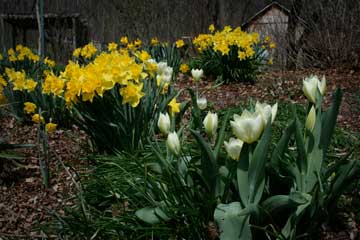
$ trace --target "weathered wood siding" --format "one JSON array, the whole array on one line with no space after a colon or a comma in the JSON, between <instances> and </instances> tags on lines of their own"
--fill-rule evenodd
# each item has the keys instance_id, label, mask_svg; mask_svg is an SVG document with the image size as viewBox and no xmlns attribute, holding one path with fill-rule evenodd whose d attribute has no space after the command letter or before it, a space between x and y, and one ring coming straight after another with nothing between
<instances>
[{"instance_id":1,"label":"weathered wood siding","mask_svg":"<svg viewBox=\"0 0 360 240\"><path fill-rule=\"evenodd\" d=\"M193 37L199 33L206 32L209 25L215 21L221 26L226 25L239 26L243 20L259 10L260 5L264 6L266 0L258 0L254 3L249 1L243 2L236 0L229 0L223 1L215 0L107 0L44 0L45 4L44 14L60 17L77 16L76 36L72 36L73 26L64 20L54 21L53 19L45 22L45 28L49 32L47 49L57 59L66 59L69 50L73 45L70 40L75 38L78 45L88 41L92 41L100 45L113 41L118 41L121 36L126 35L131 39L139 37L144 40L148 40L155 36L164 41L171 41L184 36ZM32 20L33 29L24 30L23 22L17 25L8 20L9 14L14 16L25 15L35 15L35 6L36 0L0 0L0 13L3 17L0 21L0 47L2 51L19 43L24 43L36 49L37 43L36 19Z\"/></svg>"},{"instance_id":2,"label":"weathered wood siding","mask_svg":"<svg viewBox=\"0 0 360 240\"><path fill-rule=\"evenodd\" d=\"M276 45L276 49L271 52L273 58L275 67L284 66L286 65L286 57L287 55L285 46L287 46L286 36L288 25L288 15L281 10L276 7L272 7L272 8L260 17L255 19L249 26L247 30L251 32L254 31L258 32L262 37L269 36L274 41Z\"/></svg>"}]
</instances>

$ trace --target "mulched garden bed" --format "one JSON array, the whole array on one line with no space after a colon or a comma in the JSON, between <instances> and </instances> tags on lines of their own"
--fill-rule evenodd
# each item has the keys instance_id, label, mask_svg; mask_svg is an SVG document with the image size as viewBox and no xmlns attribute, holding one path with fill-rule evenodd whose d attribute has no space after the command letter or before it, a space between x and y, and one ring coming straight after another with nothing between
<instances>
[{"instance_id":1,"label":"mulched garden bed","mask_svg":"<svg viewBox=\"0 0 360 240\"><path fill-rule=\"evenodd\" d=\"M37 159L36 149L25 149L17 150L26 157L17 163L17 170L12 172L5 172L8 182L0 182L0 239L20 239L41 237L42 233L36 228L39 223L47 223L51 218L50 213L55 212L63 215L63 207L72 205L77 189L78 173L84 170L87 164L82 158L90 152L85 134L75 127L70 130L58 130L49 136L50 154L51 187L46 190L43 186ZM343 100L338 120L339 126L355 132L360 133L360 74L351 71L341 72L335 70L319 71L307 71L292 72L272 72L261 75L255 85L236 83L221 86L211 90L207 90L215 83L203 80L200 85L201 92L206 90L204 94L215 110L221 109L228 106L234 106L249 99L265 101L272 103L279 101L306 102L301 91L302 79L310 74L325 75L327 80L327 91L325 102L329 102L331 94L337 85L343 89ZM0 123L0 138L4 138L10 143L36 143L36 126L25 126L18 123L12 118L2 116ZM359 229L359 224L353 223L351 228L334 231L324 228L321 239L350 239L351 234L356 235ZM194 87L194 83L188 77L180 76L179 81L174 85L179 88ZM180 99L185 99L189 97L184 93Z\"/></svg>"}]
</instances>

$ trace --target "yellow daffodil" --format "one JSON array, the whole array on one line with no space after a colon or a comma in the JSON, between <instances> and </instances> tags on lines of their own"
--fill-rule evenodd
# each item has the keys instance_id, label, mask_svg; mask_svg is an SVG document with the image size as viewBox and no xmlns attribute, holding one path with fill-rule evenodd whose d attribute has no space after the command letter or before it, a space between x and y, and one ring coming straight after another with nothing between
<instances>
[{"instance_id":1,"label":"yellow daffodil","mask_svg":"<svg viewBox=\"0 0 360 240\"><path fill-rule=\"evenodd\" d=\"M215 30L215 28L214 24L211 24L208 29L209 29L209 30L212 34Z\"/></svg>"},{"instance_id":2,"label":"yellow daffodil","mask_svg":"<svg viewBox=\"0 0 360 240\"><path fill-rule=\"evenodd\" d=\"M25 82L24 87L24 89L28 91L29 92L34 91L37 85L37 81L36 83L35 81L31 79L27 79Z\"/></svg>"},{"instance_id":3,"label":"yellow daffodil","mask_svg":"<svg viewBox=\"0 0 360 240\"><path fill-rule=\"evenodd\" d=\"M29 114L34 113L37 107L36 104L35 104L31 102L25 102L24 105L24 111Z\"/></svg>"},{"instance_id":4,"label":"yellow daffodil","mask_svg":"<svg viewBox=\"0 0 360 240\"><path fill-rule=\"evenodd\" d=\"M109 43L107 48L108 48L109 51L116 51L118 47L118 45L116 43L112 42L110 43Z\"/></svg>"},{"instance_id":5,"label":"yellow daffodil","mask_svg":"<svg viewBox=\"0 0 360 240\"><path fill-rule=\"evenodd\" d=\"M143 42L139 39L136 39L134 42L134 46L137 48L141 47L142 43Z\"/></svg>"},{"instance_id":6,"label":"yellow daffodil","mask_svg":"<svg viewBox=\"0 0 360 240\"><path fill-rule=\"evenodd\" d=\"M73 52L73 54L72 55L77 58L79 57L81 52L81 48L76 48Z\"/></svg>"},{"instance_id":7,"label":"yellow daffodil","mask_svg":"<svg viewBox=\"0 0 360 240\"><path fill-rule=\"evenodd\" d=\"M185 64L181 64L179 70L181 71L179 72L186 73L190 70L190 68L187 64L183 63Z\"/></svg>"},{"instance_id":8,"label":"yellow daffodil","mask_svg":"<svg viewBox=\"0 0 360 240\"><path fill-rule=\"evenodd\" d=\"M156 38L152 38L150 44L153 46L155 46L159 44L159 40L155 37Z\"/></svg>"},{"instance_id":9,"label":"yellow daffodil","mask_svg":"<svg viewBox=\"0 0 360 240\"><path fill-rule=\"evenodd\" d=\"M55 67L56 64L55 61L52 60L47 57L44 59L44 63L50 67Z\"/></svg>"},{"instance_id":10,"label":"yellow daffodil","mask_svg":"<svg viewBox=\"0 0 360 240\"><path fill-rule=\"evenodd\" d=\"M0 86L3 87L7 86L7 82L1 74L0 76Z\"/></svg>"},{"instance_id":11,"label":"yellow daffodil","mask_svg":"<svg viewBox=\"0 0 360 240\"><path fill-rule=\"evenodd\" d=\"M131 82L129 82L127 86L120 89L119 91L121 95L123 98L122 103L124 104L129 103L133 108L137 106L140 102L140 100L145 94L142 92L141 91L143 87L143 83L139 84L135 84Z\"/></svg>"},{"instance_id":12,"label":"yellow daffodil","mask_svg":"<svg viewBox=\"0 0 360 240\"><path fill-rule=\"evenodd\" d=\"M46 132L51 133L52 133L56 130L57 126L57 124L50 122L45 125Z\"/></svg>"},{"instance_id":13,"label":"yellow daffodil","mask_svg":"<svg viewBox=\"0 0 360 240\"><path fill-rule=\"evenodd\" d=\"M169 105L169 111L172 116L176 113L180 112L180 103L178 103L176 102L176 98L174 98L169 102L168 107Z\"/></svg>"},{"instance_id":14,"label":"yellow daffodil","mask_svg":"<svg viewBox=\"0 0 360 240\"><path fill-rule=\"evenodd\" d=\"M33 122L38 124L39 123L44 123L44 119L43 116L42 116L38 114L34 114L32 117L32 120Z\"/></svg>"},{"instance_id":15,"label":"yellow daffodil","mask_svg":"<svg viewBox=\"0 0 360 240\"><path fill-rule=\"evenodd\" d=\"M123 45L127 45L129 42L127 37L126 36L122 36L124 37L121 37L120 41Z\"/></svg>"},{"instance_id":16,"label":"yellow daffodil","mask_svg":"<svg viewBox=\"0 0 360 240\"><path fill-rule=\"evenodd\" d=\"M177 48L182 48L185 44L184 40L180 39L175 42Z\"/></svg>"}]
</instances>

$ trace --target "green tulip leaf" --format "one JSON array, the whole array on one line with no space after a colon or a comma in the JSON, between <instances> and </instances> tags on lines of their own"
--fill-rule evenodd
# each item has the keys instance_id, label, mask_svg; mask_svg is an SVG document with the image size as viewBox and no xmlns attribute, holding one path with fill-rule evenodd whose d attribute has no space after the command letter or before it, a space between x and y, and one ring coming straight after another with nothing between
<instances>
[{"instance_id":1,"label":"green tulip leaf","mask_svg":"<svg viewBox=\"0 0 360 240\"><path fill-rule=\"evenodd\" d=\"M219 228L220 234L220 240L235 240L248 239L252 239L251 230L249 224L249 215L242 215L243 210L241 206L240 202L233 202L229 204L219 204L215 210L214 214L214 218Z\"/></svg>"},{"instance_id":2,"label":"green tulip leaf","mask_svg":"<svg viewBox=\"0 0 360 240\"><path fill-rule=\"evenodd\" d=\"M324 152L325 153L329 145L330 145L331 137L333 133L336 123L337 117L339 112L340 104L341 106L342 93L340 89L338 88L335 93L333 97L333 103L331 107L323 114L322 119L322 125L321 140L322 148Z\"/></svg>"},{"instance_id":3,"label":"green tulip leaf","mask_svg":"<svg viewBox=\"0 0 360 240\"><path fill-rule=\"evenodd\" d=\"M255 203L255 204L259 203L263 192L265 180L265 169L268 149L271 138L271 121L267 121L270 123L266 127L262 136L254 151L252 158L250 161L249 170L249 203ZM241 191L241 189L238 190Z\"/></svg>"},{"instance_id":4,"label":"green tulip leaf","mask_svg":"<svg viewBox=\"0 0 360 240\"><path fill-rule=\"evenodd\" d=\"M244 207L248 205L249 197L249 153L250 149L248 144L244 143L243 147L241 151L240 158L237 165L237 173L236 171L237 177L237 183L238 187L237 192L239 193L241 201Z\"/></svg>"},{"instance_id":5,"label":"green tulip leaf","mask_svg":"<svg viewBox=\"0 0 360 240\"><path fill-rule=\"evenodd\" d=\"M151 225L160 223L162 221L167 221L171 219L158 207L144 207L144 208L137 210L135 213L136 216L143 221Z\"/></svg>"},{"instance_id":6,"label":"green tulip leaf","mask_svg":"<svg viewBox=\"0 0 360 240\"><path fill-rule=\"evenodd\" d=\"M215 146L214 151L214 155L215 159L217 159L220 149L224 142L225 134L225 132L228 120L230 115L230 111L227 111L225 117L222 122L223 123L221 128L219 132L219 133Z\"/></svg>"},{"instance_id":7,"label":"green tulip leaf","mask_svg":"<svg viewBox=\"0 0 360 240\"><path fill-rule=\"evenodd\" d=\"M277 144L276 147L273 152L271 159L271 165L278 173L279 171L280 161L285 152L288 148L288 145L292 135L294 134L296 126L295 121L294 119L285 130L281 138Z\"/></svg>"}]
</instances>

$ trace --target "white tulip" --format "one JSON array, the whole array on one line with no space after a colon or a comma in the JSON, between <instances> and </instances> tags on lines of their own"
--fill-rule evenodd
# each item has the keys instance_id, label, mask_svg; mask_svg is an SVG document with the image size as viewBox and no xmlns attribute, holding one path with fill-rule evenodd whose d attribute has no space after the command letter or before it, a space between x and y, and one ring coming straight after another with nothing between
<instances>
[{"instance_id":1,"label":"white tulip","mask_svg":"<svg viewBox=\"0 0 360 240\"><path fill-rule=\"evenodd\" d=\"M163 73L163 74L172 76L173 72L173 68L168 66L164 68Z\"/></svg>"},{"instance_id":2,"label":"white tulip","mask_svg":"<svg viewBox=\"0 0 360 240\"><path fill-rule=\"evenodd\" d=\"M326 86L326 81L325 77L323 77L321 83L318 77L314 75L313 75L309 77L308 77L303 80L303 90L304 94L310 102L315 103L316 103L316 96L317 90L318 88L320 92L323 96L325 94Z\"/></svg>"},{"instance_id":3,"label":"white tulip","mask_svg":"<svg viewBox=\"0 0 360 240\"><path fill-rule=\"evenodd\" d=\"M306 129L309 129L307 130L312 131L314 129L316 120L316 112L314 106L312 106L310 110L306 119L305 125Z\"/></svg>"},{"instance_id":4,"label":"white tulip","mask_svg":"<svg viewBox=\"0 0 360 240\"><path fill-rule=\"evenodd\" d=\"M170 118L168 113L165 114L161 113L160 113L157 125L161 132L162 133L165 135L167 135L169 132L171 123Z\"/></svg>"},{"instance_id":5,"label":"white tulip","mask_svg":"<svg viewBox=\"0 0 360 240\"><path fill-rule=\"evenodd\" d=\"M242 141L250 144L258 140L264 128L264 122L262 116L258 112L250 113L250 112L246 110L245 109L241 115L241 116L234 114L234 121L230 121L230 123L232 127L233 132L238 139L242 140Z\"/></svg>"},{"instance_id":6,"label":"white tulip","mask_svg":"<svg viewBox=\"0 0 360 240\"><path fill-rule=\"evenodd\" d=\"M151 58L152 59L148 59L147 62L151 64L157 64L156 60Z\"/></svg>"},{"instance_id":7,"label":"white tulip","mask_svg":"<svg viewBox=\"0 0 360 240\"><path fill-rule=\"evenodd\" d=\"M191 72L192 76L194 80L195 81L199 81L203 76L203 70L201 69L192 69Z\"/></svg>"},{"instance_id":8,"label":"white tulip","mask_svg":"<svg viewBox=\"0 0 360 240\"><path fill-rule=\"evenodd\" d=\"M203 122L205 128L205 132L207 133L209 137L212 137L216 131L216 130L218 126L218 115L215 113L208 112L208 113L205 118Z\"/></svg>"},{"instance_id":9,"label":"white tulip","mask_svg":"<svg viewBox=\"0 0 360 240\"><path fill-rule=\"evenodd\" d=\"M170 84L169 83L171 82L172 77L171 73L170 75L165 73L165 71L161 76L161 82L166 83Z\"/></svg>"},{"instance_id":10,"label":"white tulip","mask_svg":"<svg viewBox=\"0 0 360 240\"><path fill-rule=\"evenodd\" d=\"M168 62L159 62L157 65L157 72L158 74L162 74L168 66L167 63Z\"/></svg>"},{"instance_id":11,"label":"white tulip","mask_svg":"<svg viewBox=\"0 0 360 240\"><path fill-rule=\"evenodd\" d=\"M277 103L275 104L271 107L269 104L257 102L255 106L255 111L259 113L262 117L265 126L266 126L267 122L271 115L271 122L273 122L275 118L277 113L278 105Z\"/></svg>"},{"instance_id":12,"label":"white tulip","mask_svg":"<svg viewBox=\"0 0 360 240\"><path fill-rule=\"evenodd\" d=\"M326 91L326 80L325 76L323 76L321 82L318 83L318 87L320 91L321 94L324 95Z\"/></svg>"},{"instance_id":13,"label":"white tulip","mask_svg":"<svg viewBox=\"0 0 360 240\"><path fill-rule=\"evenodd\" d=\"M205 98L198 98L197 101L197 105L200 110L202 110L206 109L207 105L207 99Z\"/></svg>"},{"instance_id":14,"label":"white tulip","mask_svg":"<svg viewBox=\"0 0 360 240\"><path fill-rule=\"evenodd\" d=\"M231 138L230 137L229 142L224 141L225 148L229 156L234 160L239 160L240 154L243 144L243 142L241 140L233 138Z\"/></svg>"},{"instance_id":15,"label":"white tulip","mask_svg":"<svg viewBox=\"0 0 360 240\"><path fill-rule=\"evenodd\" d=\"M166 143L168 148L172 152L176 155L178 155L180 152L180 142L178 136L176 132L170 132L168 135Z\"/></svg>"}]
</instances>

